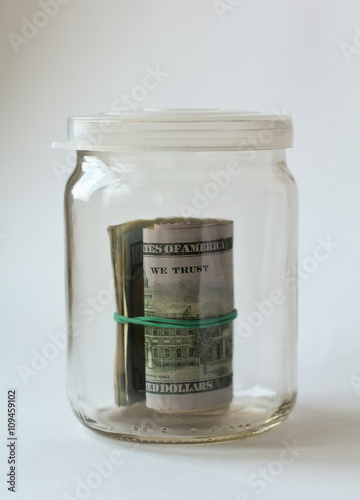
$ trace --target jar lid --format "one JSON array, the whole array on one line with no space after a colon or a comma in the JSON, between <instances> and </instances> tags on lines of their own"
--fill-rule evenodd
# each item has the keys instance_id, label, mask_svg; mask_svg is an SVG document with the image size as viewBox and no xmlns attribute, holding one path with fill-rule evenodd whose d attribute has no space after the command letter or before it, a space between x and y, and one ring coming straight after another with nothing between
<instances>
[{"instance_id":1,"label":"jar lid","mask_svg":"<svg viewBox=\"0 0 360 500\"><path fill-rule=\"evenodd\" d=\"M254 150L283 149L292 147L293 141L293 129L291 116L285 115L269 115L256 112L242 112L234 110L199 109L166 109L162 110L135 110L119 114L104 114L88 117L69 117L68 122L68 143L53 143L53 147L91 151L164 151L175 150L179 151Z\"/></svg>"}]
</instances>

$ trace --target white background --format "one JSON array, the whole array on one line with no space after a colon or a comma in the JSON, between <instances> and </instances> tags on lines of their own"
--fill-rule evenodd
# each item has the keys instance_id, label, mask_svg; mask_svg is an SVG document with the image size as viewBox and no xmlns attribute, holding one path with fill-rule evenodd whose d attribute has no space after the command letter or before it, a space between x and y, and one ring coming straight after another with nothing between
<instances>
[{"instance_id":1,"label":"white background","mask_svg":"<svg viewBox=\"0 0 360 500\"><path fill-rule=\"evenodd\" d=\"M47 20L42 6L35 0L14 0L1 3L1 126L0 241L1 297L0 498L12 497L6 490L6 392L9 387L18 388L18 500L80 498L75 487L96 471L93 464L108 460L112 449L120 450L123 460L98 487L85 492L83 498L104 499L256 498L273 499L334 498L358 499L360 495L360 468L359 247L359 127L360 25L358 0L307 0L222 0L217 11L212 0L71 0L60 5L55 15ZM300 280L299 353L299 399L295 410L286 422L267 434L240 442L214 446L156 446L136 445L103 439L83 428L72 414L65 395L65 349L25 383L19 375L19 365L31 367L34 350L40 352L49 341L49 334L64 331L64 295L63 190L72 165L64 151L50 150L52 140L65 140L67 115L88 115L108 110L141 83L149 65L169 74L138 106L148 108L181 107L228 108L294 114L295 147L288 155L288 163L298 183L300 195L300 260L304 278ZM285 445L295 440L302 450L278 475L270 474L263 492L248 482L262 468L271 470ZM333 242L333 249L325 261L309 264L320 238ZM44 25L33 30L23 32L28 21Z\"/></svg>"}]
</instances>

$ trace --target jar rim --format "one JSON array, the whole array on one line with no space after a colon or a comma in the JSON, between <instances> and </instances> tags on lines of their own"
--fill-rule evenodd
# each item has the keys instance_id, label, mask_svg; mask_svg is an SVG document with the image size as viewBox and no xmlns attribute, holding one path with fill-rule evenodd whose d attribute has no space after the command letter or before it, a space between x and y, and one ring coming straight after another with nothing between
<instances>
[{"instance_id":1,"label":"jar rim","mask_svg":"<svg viewBox=\"0 0 360 500\"><path fill-rule=\"evenodd\" d=\"M53 143L53 147L63 147L70 149L93 151L172 151L261 150L282 149L291 148L293 144L293 130L292 119L291 115L271 114L265 114L258 112L247 112L234 110L200 109L146 109L142 110L133 110L122 113L107 113L91 116L68 117L68 143Z\"/></svg>"}]
</instances>

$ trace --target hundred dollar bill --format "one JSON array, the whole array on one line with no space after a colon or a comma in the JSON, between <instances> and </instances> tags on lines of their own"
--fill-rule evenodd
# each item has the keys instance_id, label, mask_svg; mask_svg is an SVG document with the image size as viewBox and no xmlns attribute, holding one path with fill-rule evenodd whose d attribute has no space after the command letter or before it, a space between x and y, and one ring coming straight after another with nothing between
<instances>
[{"instance_id":1,"label":"hundred dollar bill","mask_svg":"<svg viewBox=\"0 0 360 500\"><path fill-rule=\"evenodd\" d=\"M233 235L233 221L217 220L188 220L186 221L156 223L151 227L145 227L143 231L144 303L145 316L155 316L172 319L197 319L214 318L230 313L233 309L233 261L232 257ZM232 322L209 328L163 328L152 326L145 326L145 386L147 407L166 412L201 412L225 407L232 401Z\"/></svg>"},{"instance_id":2,"label":"hundred dollar bill","mask_svg":"<svg viewBox=\"0 0 360 500\"><path fill-rule=\"evenodd\" d=\"M142 316L144 312L143 295L143 262L142 247L143 227L152 222L139 220L115 226L110 226L108 230L110 241L117 312L122 315L131 317ZM130 405L145 398L145 370L144 347L144 327L140 325L116 323L117 334L116 339L115 370L114 378L115 396L116 404L120 406Z\"/></svg>"},{"instance_id":3,"label":"hundred dollar bill","mask_svg":"<svg viewBox=\"0 0 360 500\"><path fill-rule=\"evenodd\" d=\"M143 228L162 222L172 223L182 220L177 218L169 219L159 218L150 220L137 220L109 227L108 232L110 240L111 258L112 263L117 313L129 317L144 316L143 253ZM114 377L115 401L118 406L127 406L145 399L145 368L144 345L144 326L140 325L116 323L116 344Z\"/></svg>"}]
</instances>

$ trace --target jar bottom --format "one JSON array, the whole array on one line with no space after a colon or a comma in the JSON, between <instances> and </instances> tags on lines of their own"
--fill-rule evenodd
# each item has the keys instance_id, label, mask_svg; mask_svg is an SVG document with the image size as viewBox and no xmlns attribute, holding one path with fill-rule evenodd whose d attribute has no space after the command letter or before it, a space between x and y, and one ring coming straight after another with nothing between
<instances>
[{"instance_id":1,"label":"jar bottom","mask_svg":"<svg viewBox=\"0 0 360 500\"><path fill-rule=\"evenodd\" d=\"M237 440L259 434L271 429L281 423L290 413L295 405L296 392L290 399L282 402L274 411L274 402L261 397L259 400L238 398L233 401L226 412L222 412L199 415L191 415L162 413L146 408L144 402L137 403L129 407L114 407L100 408L95 412L74 410L76 415L87 427L108 437L122 440L144 442L142 443L181 444L211 443Z\"/></svg>"}]
</instances>

